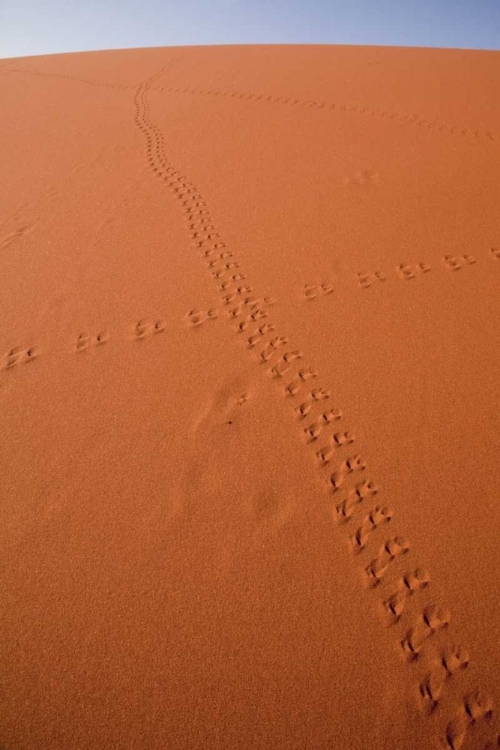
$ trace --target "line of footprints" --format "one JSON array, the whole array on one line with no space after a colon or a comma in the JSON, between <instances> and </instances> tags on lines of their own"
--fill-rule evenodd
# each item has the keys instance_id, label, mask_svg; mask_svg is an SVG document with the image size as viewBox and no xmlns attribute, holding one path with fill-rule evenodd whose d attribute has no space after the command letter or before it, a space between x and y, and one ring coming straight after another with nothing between
<instances>
[{"instance_id":1,"label":"line of footprints","mask_svg":"<svg viewBox=\"0 0 500 750\"><path fill-rule=\"evenodd\" d=\"M170 86L172 87L160 87L156 90L181 94L218 96L249 101L261 102L265 104L295 105L324 110L332 110L344 113L351 113L364 114L386 118L390 120L396 120L408 124L412 124L441 133L463 136L476 139L484 138L490 141L498 139L489 131L480 131L467 127L455 125L451 126L425 118L417 113L410 114L402 112L382 110L364 105L356 105L344 103L331 103L309 99L299 99L292 96L280 96L250 92L232 91L221 89L208 89Z\"/></svg>"},{"instance_id":2,"label":"line of footprints","mask_svg":"<svg viewBox=\"0 0 500 750\"><path fill-rule=\"evenodd\" d=\"M429 589L430 575L417 565L401 575L392 572L391 564L408 553L410 548L408 541L399 535L389 536L380 544L380 531L389 526L393 518L393 510L375 500L379 490L372 479L358 480L359 475L366 470L366 463L360 455L349 450L356 438L352 430L341 428L342 412L337 407L325 408L324 404L330 397L329 391L319 387L310 388L309 383L317 378L316 370L302 365L303 351L288 348L288 338L278 335L273 324L268 319L268 302L252 297L250 286L240 284L245 278L240 270L236 279L232 273L234 265L226 260L234 256L227 251L219 252L221 245L219 237L213 237L213 227L205 233L199 229L199 222L190 223L194 239L210 272L217 280L223 303L229 307L228 318L235 322L235 332L244 334L245 344L250 351L257 348L257 361L268 366L268 373L275 379L287 378L280 390L286 398L299 400L293 409L297 419L308 423L301 427L305 440L314 452L319 468L334 467L329 473L327 484L333 499L333 515L337 523L348 531L348 544L353 555L367 554L369 559L362 564L362 573L368 588L380 591L380 606L387 626L400 626L402 631L398 637L402 657L410 663L418 660L426 663L427 672L418 687L419 702L423 711L430 714L436 711L447 688L469 665L469 655L464 647L437 637L450 623L450 613L435 604L423 593ZM480 720L491 722L493 717L493 703L479 691L473 690L465 694L454 716L449 718L444 733L446 746L454 750L462 748L471 729ZM422 599L421 614L406 626L403 618L413 595ZM439 651L429 648L433 639L438 641Z\"/></svg>"},{"instance_id":3,"label":"line of footprints","mask_svg":"<svg viewBox=\"0 0 500 750\"><path fill-rule=\"evenodd\" d=\"M39 355L39 351L32 347L28 349L22 349L18 347L10 350L0 359L0 371L9 370L15 366L28 363L34 361ZM136 341L140 341L161 333L165 331L166 325L163 320L149 321L141 318L135 325L132 330L131 338ZM74 342L74 352L84 352L107 343L110 339L110 332L103 330L95 334L82 333L77 336Z\"/></svg>"},{"instance_id":4,"label":"line of footprints","mask_svg":"<svg viewBox=\"0 0 500 750\"><path fill-rule=\"evenodd\" d=\"M408 281L431 272L431 265L427 262L419 262L411 264L401 263L393 270L396 277L402 280ZM442 257L441 262L444 269L452 271L458 271L473 265L477 262L473 255L465 254L456 256L447 254ZM360 288L366 289L380 282L385 282L388 277L384 271L378 269L374 270L362 270L357 272L356 280ZM331 294L334 289L333 283L324 283L317 285L307 283L303 289L303 296L308 300L312 300L320 296ZM487 253L492 260L500 260L500 248L494 247Z\"/></svg>"},{"instance_id":5,"label":"line of footprints","mask_svg":"<svg viewBox=\"0 0 500 750\"><path fill-rule=\"evenodd\" d=\"M411 554L409 541L398 534L389 534L394 515L392 509L379 500L380 488L368 475L365 459L353 449L356 439L354 432L344 426L341 409L329 406L331 393L318 385L316 370L303 364L303 351L290 347L287 337L279 334L268 316L274 299L255 297L242 269L219 235L205 202L196 187L167 160L162 132L151 120L147 94L151 86L163 73L163 68L138 87L134 96L135 122L145 139L146 161L155 177L163 181L182 206L193 243L219 291L223 308L237 335L242 337L250 354L279 385L278 392L292 403L292 412L300 425L300 435L313 454L319 470L325 473L325 487L328 491L333 519L346 533L346 541L351 553L360 563L361 573L367 589L377 595L379 609L387 626L393 628L401 657L410 666L418 662L423 668L416 692L421 709L426 716L438 712L446 695L459 695L454 708L441 717L441 745L449 750L463 750L475 727L486 723L492 739L483 745L483 750L500 747L500 732L493 730L494 708L492 699L480 690L460 688L460 676L466 674L471 660L466 648L454 642L449 635L450 613L432 601L430 574L419 565L409 565L405 571L397 564ZM5 369L33 361L37 350L14 348L3 357L0 366ZM165 330L164 321L138 320L132 335L138 341L160 334ZM83 352L110 340L106 330L93 335L81 334L75 341L75 351ZM193 327L217 318L217 310L190 310L186 321ZM430 270L428 264L422 263L413 266L399 265L398 274L406 281ZM445 256L442 263L451 270L458 270L475 262L471 256ZM385 279L383 272L358 272L358 282L362 288ZM330 284L308 285L304 291L307 300L333 292ZM489 254L496 260L500 259L500 249L493 248ZM415 616L415 604L420 614Z\"/></svg>"},{"instance_id":6,"label":"line of footprints","mask_svg":"<svg viewBox=\"0 0 500 750\"><path fill-rule=\"evenodd\" d=\"M330 392L318 385L316 370L303 364L303 351L289 347L288 338L278 333L269 318L269 309L275 303L271 297L255 297L242 269L219 235L205 203L195 186L170 165L165 155L163 134L151 123L146 93L161 72L137 88L135 98L136 124L146 138L146 160L154 175L163 181L181 204L194 245L219 291L222 309L250 354L279 385L278 393L293 403L292 412L299 423L302 438L313 454L319 470L326 473L325 486L329 493L333 519L346 533L346 541L352 555L361 560L361 573L367 589L377 594L379 608L386 625L394 629L401 657L409 664L420 663L423 668L416 693L420 707L425 715L439 712L443 697L460 691L460 675L467 672L470 660L467 650L447 637L450 613L433 602L430 596L430 577L427 570L411 564L405 572L397 562L405 560L410 551L410 543L398 534L387 534L394 517L392 509L379 501L379 489L374 479L366 478L367 466L362 456L352 449L356 439L354 432L343 425L341 409L329 406ZM442 718L441 744L450 750L463 749L474 727L485 722L493 733L493 700L477 689L462 689L456 707ZM13 348L0 361L0 368L7 369L33 361L38 355L36 349ZM164 333L165 324L163 320L149 321L140 319L132 330L132 339L139 341ZM83 352L106 343L110 339L107 330L92 335L80 334L75 340L75 352ZM185 318L193 328L219 316L214 308L209 310L191 310ZM398 273L406 280L428 271L427 263L411 267L401 266ZM446 266L455 271L474 261L469 255L458 258L446 257ZM329 284L314 288L309 284L306 295L309 299L333 291ZM497 730L492 741L483 745L483 750L500 747L500 735ZM359 279L362 287L372 280L384 280L375 272ZM500 259L500 250L495 249L490 252L494 259ZM413 614L416 604L419 611L418 617Z\"/></svg>"},{"instance_id":7,"label":"line of footprints","mask_svg":"<svg viewBox=\"0 0 500 750\"><path fill-rule=\"evenodd\" d=\"M287 337L280 334L268 317L274 299L255 297L243 270L220 236L206 204L196 187L168 162L162 132L151 122L147 97L148 88L162 75L160 71L139 87L135 100L137 125L146 139L146 159L153 174L165 183L182 207L193 244L217 287L226 318L251 355L279 385L278 393L292 402L294 415L301 425L300 431L305 442L313 452L319 470L327 473L326 486L330 494L333 518L347 533L347 541L353 557L365 558L360 568L368 589L378 593L380 609L387 625L394 628L402 658L409 664L416 662L425 665L425 677L419 681L417 693L420 706L425 714L437 712L446 693L460 690L459 676L468 670L469 656L465 648L446 638L451 615L432 601L429 595L430 577L425 569L414 565L402 573L395 561L405 560L410 548L409 542L398 534L386 535L393 519L393 510L378 500L379 489L374 480L362 476L367 473L366 462L352 449L356 439L353 431L343 426L341 409L328 406L331 392L317 385L317 372L303 363L303 352L290 346ZM442 718L441 742L450 750L462 749L475 726L483 722L492 723L494 714L492 700L480 691L465 689L451 712ZM188 316L193 326L215 317L214 313L192 310ZM308 286L306 292L308 298L332 293L331 285L325 284L319 287ZM484 750L500 746L500 734L496 731L494 740L484 746ZM409 278L412 270L402 266L403 278ZM413 602L419 603L419 616L412 614ZM448 267L452 268L461 261L449 259Z\"/></svg>"},{"instance_id":8,"label":"line of footprints","mask_svg":"<svg viewBox=\"0 0 500 750\"><path fill-rule=\"evenodd\" d=\"M353 555L368 554L368 560L361 565L367 587L381 592L379 603L387 626L400 626L402 630L398 637L402 657L410 663L417 660L426 663L427 671L418 688L420 705L425 714L436 711L447 688L469 665L469 655L463 646L448 642L440 635L450 624L450 613L434 604L426 593L430 583L430 577L426 570L416 566L401 574L393 573L394 562L408 553L410 548L408 541L399 535L389 536L380 544L380 532L393 521L393 510L375 500L379 490L372 479L357 481L361 472L366 472L366 463L360 455L349 450L356 438L352 430L341 428L342 411L335 407L326 409L324 404L330 397L329 391L319 387L311 388L309 384L317 378L317 371L303 365L303 351L288 348L288 337L279 335L268 318L268 309L274 300L255 298L240 267L233 259L233 254L225 249L209 218L190 210L206 206L195 192L192 199L185 198L192 237L208 270L217 283L229 320L234 322L236 334L242 334L249 351L257 350L257 362L268 365L267 372L274 378L287 380L281 387L282 395L300 402L293 407L296 418L307 423L301 427L305 441L313 450L320 470L334 464L326 482L333 499L333 515L337 523L348 531L348 544ZM473 726L481 720L493 721L493 703L479 691L473 690L465 694L454 716L449 718L444 734L447 747L456 750L462 748ZM420 615L406 626L403 618L413 596L422 600ZM433 640L438 642L439 652L431 647Z\"/></svg>"},{"instance_id":9,"label":"line of footprints","mask_svg":"<svg viewBox=\"0 0 500 750\"><path fill-rule=\"evenodd\" d=\"M216 88L208 89L172 86L166 87L152 87L153 91L236 99L257 102L264 104L306 107L325 111L329 110L345 113L374 116L411 125L415 125L435 132L477 139L498 140L498 135L488 131L484 131L461 125L451 125L431 120L417 113L413 113L383 110L366 105L319 101L312 99L302 99L291 96L283 96L252 92L228 90ZM51 73L31 68L9 67L3 74L19 73L75 81L80 81L93 86L100 86L112 89L131 90L134 86L97 80L69 74ZM366 170L356 173L352 182L377 182L378 174ZM151 85L158 76L157 74L138 88L142 93L150 90ZM145 99L143 103L145 111L148 105Z\"/></svg>"},{"instance_id":10,"label":"line of footprints","mask_svg":"<svg viewBox=\"0 0 500 750\"><path fill-rule=\"evenodd\" d=\"M305 442L313 452L319 470L327 473L325 484L330 494L333 518L347 533L347 539L352 555L362 559L361 570L368 589L378 593L380 610L387 625L394 628L402 658L410 665L416 662L426 666L417 691L419 704L425 714L438 712L444 695L460 691L460 675L467 672L469 661L467 650L447 637L450 614L430 599L430 577L426 570L413 564L403 573L395 561L406 559L410 549L408 541L397 534L386 535L393 520L393 510L378 500L379 490L374 480L362 476L367 473L366 461L352 449L356 439L353 431L344 427L341 409L329 406L330 392L317 384L317 371L304 364L303 352L290 346L287 338L278 332L269 317L269 310L275 300L255 296L243 270L220 236L206 204L196 186L168 162L162 132L151 122L147 97L148 88L162 75L160 71L139 87L136 97L136 123L146 139L146 159L153 174L167 186L182 207L193 244L218 290L226 318L254 360L279 384L278 393L292 402L294 414ZM450 750L461 750L476 725L486 722L491 733L494 714L492 699L478 690L463 689L455 707L442 718L441 743ZM332 293L331 285L325 284L318 287L308 286L305 293L308 298ZM195 310L190 313L194 327L214 315ZM494 732L494 740L484 746L484 750L500 747L500 733ZM403 278L409 278L411 271L402 266ZM413 601L419 605L420 614L415 618ZM448 267L452 268L460 261L449 258ZM495 258L500 258L500 251L491 252Z\"/></svg>"},{"instance_id":11,"label":"line of footprints","mask_svg":"<svg viewBox=\"0 0 500 750\"><path fill-rule=\"evenodd\" d=\"M241 284L230 290L227 280L221 287L221 291L230 291L221 298L224 305L237 301L237 305L230 309L230 317L236 318L244 307L249 309L249 321L255 321L265 316L259 306L269 306L275 303L273 298L255 299L251 297L251 288ZM233 254L225 250L213 256L208 256L207 265L215 280L223 278L224 272L239 269L239 264L233 260ZM17 365L33 361L39 354L33 347L24 350L18 347L13 347L0 360L0 371L8 370ZM94 335L80 334L76 340L76 351L84 351L107 342L110 336L105 330ZM140 340L165 330L165 322L161 320L152 323L145 320L138 320L134 331L136 340ZM400 264L395 271L401 279L410 280L421 274L428 273L432 269L428 263L422 262L412 265ZM219 313L217 309L202 310L195 308L188 312L185 319L191 326L196 327L209 320L217 320ZM443 264L449 270L457 270L476 263L475 257L467 254L460 256L443 256ZM194 239L204 236L202 231L206 230L208 239L213 237L214 227L210 219L202 216L199 220L190 223ZM330 295L334 288L332 284L324 283L319 285L305 284L303 296L310 301L320 295ZM359 287L367 288L377 281L386 281L386 276L381 270L369 272L363 271L357 274ZM491 248L488 255L495 260L500 260L500 248ZM232 273L231 282L238 282L244 279L241 273ZM286 370L286 363L281 363L278 368L283 374ZM214 244L214 249L225 247L222 242Z\"/></svg>"}]
</instances>

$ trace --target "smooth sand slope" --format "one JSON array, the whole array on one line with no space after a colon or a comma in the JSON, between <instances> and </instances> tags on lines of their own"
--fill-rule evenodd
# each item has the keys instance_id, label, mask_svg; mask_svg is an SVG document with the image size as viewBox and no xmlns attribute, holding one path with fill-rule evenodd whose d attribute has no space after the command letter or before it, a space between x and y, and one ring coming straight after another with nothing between
<instances>
[{"instance_id":1,"label":"smooth sand slope","mask_svg":"<svg viewBox=\"0 0 500 750\"><path fill-rule=\"evenodd\" d=\"M500 223L500 57L498 53L383 48L283 47L158 48L4 60L0 67L0 438L0 749L5 750L440 750L491 750L500 746L500 462Z\"/></svg>"}]
</instances>

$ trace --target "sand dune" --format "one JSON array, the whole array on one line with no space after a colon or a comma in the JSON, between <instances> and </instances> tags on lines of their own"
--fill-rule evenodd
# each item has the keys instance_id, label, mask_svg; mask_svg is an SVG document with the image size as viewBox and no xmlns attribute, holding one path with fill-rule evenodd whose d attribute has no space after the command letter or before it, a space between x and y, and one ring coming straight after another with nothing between
<instances>
[{"instance_id":1,"label":"sand dune","mask_svg":"<svg viewBox=\"0 0 500 750\"><path fill-rule=\"evenodd\" d=\"M0 746L3 750L134 749L420 750L500 748L499 467L500 157L499 53L370 47L232 46L112 51L3 60L0 66L1 122L0 234L1 584Z\"/></svg>"}]
</instances>

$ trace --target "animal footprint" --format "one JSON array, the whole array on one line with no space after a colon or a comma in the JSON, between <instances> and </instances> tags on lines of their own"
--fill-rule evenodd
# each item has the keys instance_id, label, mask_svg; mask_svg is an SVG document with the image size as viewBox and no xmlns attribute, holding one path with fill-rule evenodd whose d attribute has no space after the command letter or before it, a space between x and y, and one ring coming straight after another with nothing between
<instances>
[{"instance_id":1,"label":"animal footprint","mask_svg":"<svg viewBox=\"0 0 500 750\"><path fill-rule=\"evenodd\" d=\"M283 337L275 337L270 341L268 345L260 354L260 358L262 362L267 362L276 352L279 348L285 345L289 341Z\"/></svg>"},{"instance_id":2,"label":"animal footprint","mask_svg":"<svg viewBox=\"0 0 500 750\"><path fill-rule=\"evenodd\" d=\"M449 612L435 605L430 605L424 609L422 616L414 627L409 630L406 636L400 644L406 656L411 660L418 658L427 640L431 637L439 630L448 626L450 621L450 616Z\"/></svg>"},{"instance_id":3,"label":"animal footprint","mask_svg":"<svg viewBox=\"0 0 500 750\"><path fill-rule=\"evenodd\" d=\"M282 358L279 363L271 368L271 374L275 377L281 377L290 369L290 365Z\"/></svg>"},{"instance_id":4,"label":"animal footprint","mask_svg":"<svg viewBox=\"0 0 500 750\"><path fill-rule=\"evenodd\" d=\"M302 358L302 353L299 349L294 351L288 352L284 354L278 364L271 368L271 374L275 377L282 377L290 368L294 360Z\"/></svg>"},{"instance_id":5,"label":"animal footprint","mask_svg":"<svg viewBox=\"0 0 500 750\"><path fill-rule=\"evenodd\" d=\"M307 284L304 288L304 295L307 299L311 300L315 298L317 295L317 287L313 285Z\"/></svg>"},{"instance_id":6,"label":"animal footprint","mask_svg":"<svg viewBox=\"0 0 500 750\"><path fill-rule=\"evenodd\" d=\"M334 289L332 284L328 283L322 283L319 285L306 284L304 287L304 295L306 299L311 300L315 298L318 294L327 295L331 294Z\"/></svg>"},{"instance_id":7,"label":"animal footprint","mask_svg":"<svg viewBox=\"0 0 500 750\"><path fill-rule=\"evenodd\" d=\"M291 363L302 358L303 354L301 350L292 350L294 351L286 352L283 356L283 358L287 363Z\"/></svg>"},{"instance_id":8,"label":"animal footprint","mask_svg":"<svg viewBox=\"0 0 500 750\"><path fill-rule=\"evenodd\" d=\"M259 326L256 330L247 340L247 342L251 348L255 346L260 340L264 336L268 333L274 330L274 325L267 323Z\"/></svg>"},{"instance_id":9,"label":"animal footprint","mask_svg":"<svg viewBox=\"0 0 500 750\"><path fill-rule=\"evenodd\" d=\"M482 695L479 691L474 691L466 696L460 711L448 725L445 736L448 747L452 750L459 750L463 747L467 734L477 721L483 719L487 721L491 720L493 713L493 701L488 697Z\"/></svg>"},{"instance_id":10,"label":"animal footprint","mask_svg":"<svg viewBox=\"0 0 500 750\"><path fill-rule=\"evenodd\" d=\"M213 320L218 317L218 313L216 309L213 308L206 311L204 311L197 309L190 310L186 317L187 322L193 327L197 327L207 320Z\"/></svg>"},{"instance_id":11,"label":"animal footprint","mask_svg":"<svg viewBox=\"0 0 500 750\"><path fill-rule=\"evenodd\" d=\"M232 308L228 311L228 318L233 319L239 317L244 313L246 313L250 310L257 310L259 301L249 297L243 299L236 307Z\"/></svg>"},{"instance_id":12,"label":"animal footprint","mask_svg":"<svg viewBox=\"0 0 500 750\"><path fill-rule=\"evenodd\" d=\"M5 354L0 361L0 370L8 370L17 365L24 364L35 360L39 353L32 347L25 349L18 347L14 347Z\"/></svg>"},{"instance_id":13,"label":"animal footprint","mask_svg":"<svg viewBox=\"0 0 500 750\"><path fill-rule=\"evenodd\" d=\"M500 248L491 248L490 251L490 256L494 259L500 260Z\"/></svg>"},{"instance_id":14,"label":"animal footprint","mask_svg":"<svg viewBox=\"0 0 500 750\"><path fill-rule=\"evenodd\" d=\"M289 370L293 362L298 359L302 359L302 353L299 348L291 352L285 352L278 364L271 368L271 373L276 377L282 377L288 369Z\"/></svg>"},{"instance_id":15,"label":"animal footprint","mask_svg":"<svg viewBox=\"0 0 500 750\"><path fill-rule=\"evenodd\" d=\"M318 388L317 389L313 389L310 393L310 398L315 401L320 401L328 399L330 397L330 393L324 389Z\"/></svg>"},{"instance_id":16,"label":"animal footprint","mask_svg":"<svg viewBox=\"0 0 500 750\"><path fill-rule=\"evenodd\" d=\"M76 351L85 351L96 346L102 345L108 341L109 337L106 331L102 331L94 336L90 336L86 334L80 334L77 339L76 344Z\"/></svg>"},{"instance_id":17,"label":"animal footprint","mask_svg":"<svg viewBox=\"0 0 500 750\"><path fill-rule=\"evenodd\" d=\"M460 646L456 647L448 647L443 653L440 661L435 664L431 672L428 673L420 685L420 693L422 697L425 709L432 712L437 706L442 696L445 684L449 678L468 667L469 661L469 655L467 651Z\"/></svg>"},{"instance_id":18,"label":"animal footprint","mask_svg":"<svg viewBox=\"0 0 500 750\"><path fill-rule=\"evenodd\" d=\"M317 439L319 435L325 427L333 421L341 418L342 412L339 410L331 409L323 413L319 421L313 423L304 429L304 432L311 442Z\"/></svg>"},{"instance_id":19,"label":"animal footprint","mask_svg":"<svg viewBox=\"0 0 500 750\"><path fill-rule=\"evenodd\" d=\"M299 419L303 419L309 412L312 406L315 401L321 401L330 398L330 393L323 389L319 388L317 389L313 389L308 395L308 400L296 408L295 412L299 418Z\"/></svg>"},{"instance_id":20,"label":"animal footprint","mask_svg":"<svg viewBox=\"0 0 500 750\"><path fill-rule=\"evenodd\" d=\"M249 318L253 321L255 321L266 318L268 314L266 311L259 308L257 308L250 314Z\"/></svg>"},{"instance_id":21,"label":"animal footprint","mask_svg":"<svg viewBox=\"0 0 500 750\"><path fill-rule=\"evenodd\" d=\"M324 463L329 462L336 452L336 448L355 442L355 437L353 433L349 431L344 432L337 432L332 437L332 446L327 446L323 448L317 453L317 457ZM338 418L341 416L341 411Z\"/></svg>"},{"instance_id":22,"label":"animal footprint","mask_svg":"<svg viewBox=\"0 0 500 750\"><path fill-rule=\"evenodd\" d=\"M158 333L162 333L165 329L165 324L162 320L158 320L154 323L150 323L145 320L139 320L136 324L134 331L134 338L138 341Z\"/></svg>"},{"instance_id":23,"label":"animal footprint","mask_svg":"<svg viewBox=\"0 0 500 750\"><path fill-rule=\"evenodd\" d=\"M351 538L352 549L356 553L361 552L365 547L371 534L380 527L388 523L392 520L393 514L392 510L386 507L375 506L365 518L362 524Z\"/></svg>"},{"instance_id":24,"label":"animal footprint","mask_svg":"<svg viewBox=\"0 0 500 750\"><path fill-rule=\"evenodd\" d=\"M474 264L476 260L473 256L469 255L463 255L458 257L449 255L445 255L442 259L443 263L448 270L459 270L466 264L470 265Z\"/></svg>"},{"instance_id":25,"label":"animal footprint","mask_svg":"<svg viewBox=\"0 0 500 750\"><path fill-rule=\"evenodd\" d=\"M408 542L402 537L397 536L392 539L387 541L380 549L376 558L364 569L370 586L376 586L381 582L387 571L391 562L398 557L407 553L410 547Z\"/></svg>"},{"instance_id":26,"label":"animal footprint","mask_svg":"<svg viewBox=\"0 0 500 750\"><path fill-rule=\"evenodd\" d=\"M417 569L405 575L400 583L399 589L386 600L383 602L383 606L389 617L390 624L394 624L399 621L405 609L407 601L413 594L427 586L430 582L430 578L427 572L423 569L417 568Z\"/></svg>"},{"instance_id":27,"label":"animal footprint","mask_svg":"<svg viewBox=\"0 0 500 750\"><path fill-rule=\"evenodd\" d=\"M236 327L236 332L239 333L243 332L249 328L250 322L249 320L242 320L244 321L239 322Z\"/></svg>"},{"instance_id":28,"label":"animal footprint","mask_svg":"<svg viewBox=\"0 0 500 750\"><path fill-rule=\"evenodd\" d=\"M430 271L430 266L425 262L421 262L415 265L399 264L397 268L397 272L400 277L405 280L409 280L415 277L419 273L425 273Z\"/></svg>"},{"instance_id":29,"label":"animal footprint","mask_svg":"<svg viewBox=\"0 0 500 750\"><path fill-rule=\"evenodd\" d=\"M384 281L386 278L384 273L378 270L372 272L368 272L362 271L357 274L358 283L361 288L370 288L371 284L377 281Z\"/></svg>"},{"instance_id":30,"label":"animal footprint","mask_svg":"<svg viewBox=\"0 0 500 750\"><path fill-rule=\"evenodd\" d=\"M295 396L301 389L306 381L317 376L317 372L309 368L308 369L299 371L298 378L286 386L285 391L286 396Z\"/></svg>"},{"instance_id":31,"label":"animal footprint","mask_svg":"<svg viewBox=\"0 0 500 750\"><path fill-rule=\"evenodd\" d=\"M340 446L354 442L355 438L352 432L348 431L343 432L338 432L333 435L332 439L335 445Z\"/></svg>"},{"instance_id":32,"label":"animal footprint","mask_svg":"<svg viewBox=\"0 0 500 750\"><path fill-rule=\"evenodd\" d=\"M230 293L223 297L223 304L227 305L242 296L253 293L251 287L247 286L239 286ZM225 289L228 287L224 287Z\"/></svg>"},{"instance_id":33,"label":"animal footprint","mask_svg":"<svg viewBox=\"0 0 500 750\"><path fill-rule=\"evenodd\" d=\"M375 495L378 491L378 487L371 481L364 481L356 486L355 489L350 492L346 500L336 506L335 510L338 522L342 523L346 523L351 519L357 505L361 504L366 499Z\"/></svg>"},{"instance_id":34,"label":"animal footprint","mask_svg":"<svg viewBox=\"0 0 500 750\"><path fill-rule=\"evenodd\" d=\"M356 454L342 462L337 470L330 475L329 482L334 492L337 491L343 483L348 475L356 471L360 471L365 470L366 464L362 458Z\"/></svg>"},{"instance_id":35,"label":"animal footprint","mask_svg":"<svg viewBox=\"0 0 500 750\"><path fill-rule=\"evenodd\" d=\"M265 306L269 307L274 305L276 301L275 300L273 297L263 297L261 301L262 305Z\"/></svg>"}]
</instances>

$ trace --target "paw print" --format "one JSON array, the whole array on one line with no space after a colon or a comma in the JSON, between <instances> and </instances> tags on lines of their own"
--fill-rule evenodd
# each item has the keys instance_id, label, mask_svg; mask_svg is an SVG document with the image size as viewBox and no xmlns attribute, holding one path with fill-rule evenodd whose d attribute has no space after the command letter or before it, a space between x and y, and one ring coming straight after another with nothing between
<instances>
[{"instance_id":1,"label":"paw print","mask_svg":"<svg viewBox=\"0 0 500 750\"><path fill-rule=\"evenodd\" d=\"M443 256L442 261L444 265L448 270L452 270L454 271L459 270L466 265L471 265L476 263L476 259L472 256L467 254L465 255L457 256L447 255Z\"/></svg>"},{"instance_id":2,"label":"paw print","mask_svg":"<svg viewBox=\"0 0 500 750\"><path fill-rule=\"evenodd\" d=\"M309 300L315 299L319 295L330 295L334 290L334 286L330 283L322 283L318 285L308 284L304 285L304 297Z\"/></svg>"},{"instance_id":3,"label":"paw print","mask_svg":"<svg viewBox=\"0 0 500 750\"><path fill-rule=\"evenodd\" d=\"M218 317L218 313L216 309L212 308L206 311L195 309L190 310L185 319L186 319L187 323L193 327L197 327L207 320L214 320Z\"/></svg>"},{"instance_id":4,"label":"paw print","mask_svg":"<svg viewBox=\"0 0 500 750\"><path fill-rule=\"evenodd\" d=\"M38 355L37 351L32 347L25 349L18 347L14 347L7 352L0 360L0 370L9 370L15 366L21 364L25 364L35 360Z\"/></svg>"},{"instance_id":5,"label":"paw print","mask_svg":"<svg viewBox=\"0 0 500 750\"><path fill-rule=\"evenodd\" d=\"M95 335L79 334L75 345L76 351L81 352L85 351L96 346L99 346L104 344L108 341L109 337L108 333L106 331L102 331Z\"/></svg>"},{"instance_id":6,"label":"paw print","mask_svg":"<svg viewBox=\"0 0 500 750\"><path fill-rule=\"evenodd\" d=\"M357 277L358 283L361 288L368 288L377 281L384 281L386 278L384 273L380 270L376 270L372 272L361 271L357 273Z\"/></svg>"},{"instance_id":7,"label":"paw print","mask_svg":"<svg viewBox=\"0 0 500 750\"><path fill-rule=\"evenodd\" d=\"M165 328L165 324L163 320L158 320L152 323L145 320L139 320L136 324L134 330L134 337L136 341L139 341L156 334L164 332Z\"/></svg>"},{"instance_id":8,"label":"paw print","mask_svg":"<svg viewBox=\"0 0 500 750\"><path fill-rule=\"evenodd\" d=\"M397 268L397 272L400 277L405 280L409 280L414 278L417 274L422 273L426 273L430 271L430 265L425 262L421 262L413 265L405 264L399 264Z\"/></svg>"}]
</instances>

